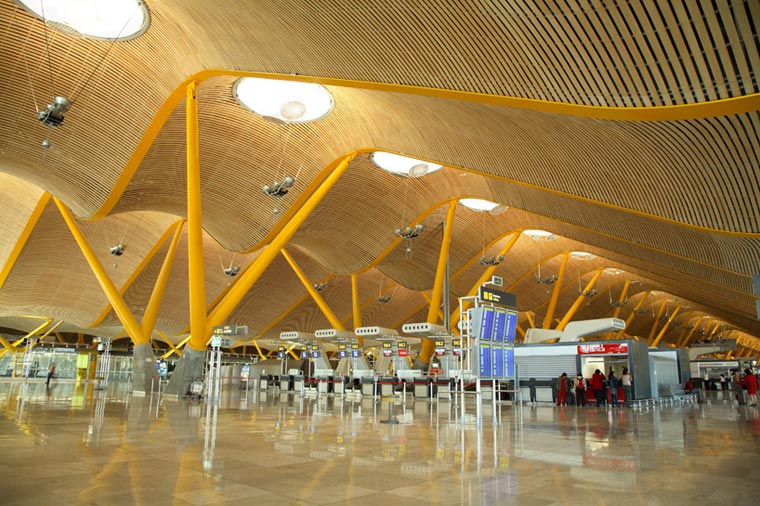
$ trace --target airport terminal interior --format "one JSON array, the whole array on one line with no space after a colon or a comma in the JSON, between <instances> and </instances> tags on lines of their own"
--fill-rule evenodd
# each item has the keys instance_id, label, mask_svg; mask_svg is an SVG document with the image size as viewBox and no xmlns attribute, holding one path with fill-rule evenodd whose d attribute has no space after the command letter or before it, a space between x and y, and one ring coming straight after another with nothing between
<instances>
[{"instance_id":1,"label":"airport terminal interior","mask_svg":"<svg viewBox=\"0 0 760 506\"><path fill-rule=\"evenodd\" d=\"M240 0L0 0L0 471L0 502L13 505L60 504L428 504L601 505L758 504L760 417L754 396L760 339L760 3L755 0L572 1Z\"/></svg>"}]
</instances>

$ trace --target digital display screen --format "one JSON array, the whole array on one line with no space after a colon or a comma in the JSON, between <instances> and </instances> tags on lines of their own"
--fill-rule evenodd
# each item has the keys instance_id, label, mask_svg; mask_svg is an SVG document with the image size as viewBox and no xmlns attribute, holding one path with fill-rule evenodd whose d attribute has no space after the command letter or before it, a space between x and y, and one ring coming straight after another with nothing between
<instances>
[{"instance_id":1,"label":"digital display screen","mask_svg":"<svg viewBox=\"0 0 760 506\"><path fill-rule=\"evenodd\" d=\"M404 341L398 341L397 346L398 349L403 349L407 347L407 343Z\"/></svg>"},{"instance_id":2,"label":"digital display screen","mask_svg":"<svg viewBox=\"0 0 760 506\"><path fill-rule=\"evenodd\" d=\"M346 349L346 345L344 344L339 344L338 347L339 350L344 350Z\"/></svg>"},{"instance_id":3,"label":"digital display screen","mask_svg":"<svg viewBox=\"0 0 760 506\"><path fill-rule=\"evenodd\" d=\"M518 312L513 310L507 310L507 316L504 334L504 341L507 342L514 343L515 341L516 330L518 318Z\"/></svg>"},{"instance_id":4,"label":"digital display screen","mask_svg":"<svg viewBox=\"0 0 760 506\"><path fill-rule=\"evenodd\" d=\"M312 358L319 358L320 356L320 352L318 351L312 351Z\"/></svg>"},{"instance_id":5,"label":"digital display screen","mask_svg":"<svg viewBox=\"0 0 760 506\"><path fill-rule=\"evenodd\" d=\"M346 358L347 356L347 351L345 350L340 350L339 353L339 358Z\"/></svg>"},{"instance_id":6,"label":"digital display screen","mask_svg":"<svg viewBox=\"0 0 760 506\"><path fill-rule=\"evenodd\" d=\"M493 331L492 336L492 340L497 341L503 341L504 337L506 321L507 321L507 310L502 308L495 309Z\"/></svg>"},{"instance_id":7,"label":"digital display screen","mask_svg":"<svg viewBox=\"0 0 760 506\"><path fill-rule=\"evenodd\" d=\"M351 356L355 358L359 358L361 355L360 351L358 350L352 350L351 352Z\"/></svg>"},{"instance_id":8,"label":"digital display screen","mask_svg":"<svg viewBox=\"0 0 760 506\"><path fill-rule=\"evenodd\" d=\"M504 348L492 348L493 361L493 365L492 376L495 378L500 378L504 377Z\"/></svg>"},{"instance_id":9,"label":"digital display screen","mask_svg":"<svg viewBox=\"0 0 760 506\"><path fill-rule=\"evenodd\" d=\"M308 356L308 351L301 351L300 356L301 359L308 359L309 355Z\"/></svg>"},{"instance_id":10,"label":"digital display screen","mask_svg":"<svg viewBox=\"0 0 760 506\"><path fill-rule=\"evenodd\" d=\"M434 346L437 348L443 348L445 345L445 341L443 340L434 340Z\"/></svg>"},{"instance_id":11,"label":"digital display screen","mask_svg":"<svg viewBox=\"0 0 760 506\"><path fill-rule=\"evenodd\" d=\"M494 307L490 306L484 306L476 310L479 315L479 321L474 322L476 326L473 330L477 330L479 332L476 337L482 340L490 340L492 335L494 319Z\"/></svg>"},{"instance_id":12,"label":"digital display screen","mask_svg":"<svg viewBox=\"0 0 760 506\"><path fill-rule=\"evenodd\" d=\"M452 342L452 346L455 348L461 348L461 339L453 339Z\"/></svg>"},{"instance_id":13,"label":"digital display screen","mask_svg":"<svg viewBox=\"0 0 760 506\"><path fill-rule=\"evenodd\" d=\"M491 347L486 347L480 346L480 378L487 378L491 377L492 368L491 351Z\"/></svg>"},{"instance_id":14,"label":"digital display screen","mask_svg":"<svg viewBox=\"0 0 760 506\"><path fill-rule=\"evenodd\" d=\"M356 350L360 349L360 347L358 343L352 343L351 345L351 349Z\"/></svg>"},{"instance_id":15,"label":"digital display screen","mask_svg":"<svg viewBox=\"0 0 760 506\"><path fill-rule=\"evenodd\" d=\"M280 359L284 358L285 354L284 352L280 351L278 353L278 358L280 358Z\"/></svg>"},{"instance_id":16,"label":"digital display screen","mask_svg":"<svg viewBox=\"0 0 760 506\"><path fill-rule=\"evenodd\" d=\"M319 345L312 345L312 348L311 346L312 351L318 351L319 349Z\"/></svg>"},{"instance_id":17,"label":"digital display screen","mask_svg":"<svg viewBox=\"0 0 760 506\"><path fill-rule=\"evenodd\" d=\"M508 348L504 350L504 373L506 377L515 377L514 362L514 349Z\"/></svg>"}]
</instances>

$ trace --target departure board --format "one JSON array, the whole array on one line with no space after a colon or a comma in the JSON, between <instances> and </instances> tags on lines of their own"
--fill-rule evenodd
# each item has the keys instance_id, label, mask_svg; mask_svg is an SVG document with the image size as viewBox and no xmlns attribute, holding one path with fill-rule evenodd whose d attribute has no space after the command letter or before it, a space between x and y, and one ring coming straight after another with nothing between
<instances>
[{"instance_id":1,"label":"departure board","mask_svg":"<svg viewBox=\"0 0 760 506\"><path fill-rule=\"evenodd\" d=\"M491 349L489 346L480 346L480 378L490 378L492 372Z\"/></svg>"},{"instance_id":2,"label":"departure board","mask_svg":"<svg viewBox=\"0 0 760 506\"><path fill-rule=\"evenodd\" d=\"M503 308L496 308L494 314L494 322L492 336L492 341L503 341L505 336L504 335L506 326L507 318L507 310Z\"/></svg>"},{"instance_id":3,"label":"departure board","mask_svg":"<svg viewBox=\"0 0 760 506\"><path fill-rule=\"evenodd\" d=\"M505 376L510 378L514 377L515 373L514 360L514 348L505 348L504 351L504 372Z\"/></svg>"},{"instance_id":4,"label":"departure board","mask_svg":"<svg viewBox=\"0 0 760 506\"><path fill-rule=\"evenodd\" d=\"M493 330L494 316L494 312L495 308L492 306L482 306L484 307L477 308L473 310L473 333L478 333L474 336L482 340L491 340Z\"/></svg>"},{"instance_id":5,"label":"departure board","mask_svg":"<svg viewBox=\"0 0 760 506\"><path fill-rule=\"evenodd\" d=\"M515 339L517 322L518 320L518 312L513 310L507 310L506 315L506 320L504 334L504 342L514 343Z\"/></svg>"},{"instance_id":6,"label":"departure board","mask_svg":"<svg viewBox=\"0 0 760 506\"><path fill-rule=\"evenodd\" d=\"M493 347L492 350L493 360L493 364L492 377L497 378L504 378L504 364L505 366L504 357L504 349L500 347Z\"/></svg>"}]
</instances>

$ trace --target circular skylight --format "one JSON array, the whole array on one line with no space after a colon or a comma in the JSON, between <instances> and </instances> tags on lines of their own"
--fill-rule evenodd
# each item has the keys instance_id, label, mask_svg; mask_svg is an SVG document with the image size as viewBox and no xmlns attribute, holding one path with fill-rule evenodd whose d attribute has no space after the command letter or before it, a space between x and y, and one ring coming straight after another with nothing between
<instances>
[{"instance_id":1,"label":"circular skylight","mask_svg":"<svg viewBox=\"0 0 760 506\"><path fill-rule=\"evenodd\" d=\"M318 120L330 113L334 106L334 101L332 96L326 88L318 84L257 78L239 78L233 88L233 93L238 103L255 113L265 118L285 123L304 123Z\"/></svg>"},{"instance_id":2,"label":"circular skylight","mask_svg":"<svg viewBox=\"0 0 760 506\"><path fill-rule=\"evenodd\" d=\"M545 239L551 238L555 235L550 232L542 230L533 229L523 230L523 234L532 238Z\"/></svg>"},{"instance_id":3,"label":"circular skylight","mask_svg":"<svg viewBox=\"0 0 760 506\"><path fill-rule=\"evenodd\" d=\"M569 253L571 257L576 260L592 260L596 258L596 255L587 252L579 251L573 251Z\"/></svg>"},{"instance_id":4,"label":"circular skylight","mask_svg":"<svg viewBox=\"0 0 760 506\"><path fill-rule=\"evenodd\" d=\"M487 200L481 199L471 198L459 199L460 204L469 209L477 211L490 211L500 206L498 204Z\"/></svg>"},{"instance_id":5,"label":"circular skylight","mask_svg":"<svg viewBox=\"0 0 760 506\"><path fill-rule=\"evenodd\" d=\"M378 151L370 154L370 160L378 167L391 173L411 177L420 177L441 169L441 165L434 164L416 159L391 153Z\"/></svg>"},{"instance_id":6,"label":"circular skylight","mask_svg":"<svg viewBox=\"0 0 760 506\"><path fill-rule=\"evenodd\" d=\"M604 272L611 275L619 275L624 273L625 271L615 268L608 268L604 269Z\"/></svg>"},{"instance_id":7,"label":"circular skylight","mask_svg":"<svg viewBox=\"0 0 760 506\"><path fill-rule=\"evenodd\" d=\"M30 0L16 0L22 5L39 18L45 20L49 26L57 30L73 36L79 36L96 39L117 40L127 40L137 37L146 31L150 23L150 15L146 4L140 0L60 0L56 1Z\"/></svg>"}]
</instances>

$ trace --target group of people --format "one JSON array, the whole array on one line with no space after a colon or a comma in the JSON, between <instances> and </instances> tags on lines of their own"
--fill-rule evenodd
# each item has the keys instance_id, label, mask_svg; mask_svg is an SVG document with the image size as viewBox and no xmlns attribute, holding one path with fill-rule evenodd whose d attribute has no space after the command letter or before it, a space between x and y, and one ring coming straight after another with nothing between
<instances>
[{"instance_id":1,"label":"group of people","mask_svg":"<svg viewBox=\"0 0 760 506\"><path fill-rule=\"evenodd\" d=\"M742 377L738 369L732 369L731 372L732 381L735 397L739 404L742 405L747 404L751 406L757 406L757 392L760 381L749 369L745 369ZM744 397L744 390L746 390L747 398Z\"/></svg>"},{"instance_id":2,"label":"group of people","mask_svg":"<svg viewBox=\"0 0 760 506\"><path fill-rule=\"evenodd\" d=\"M611 367L608 377L597 368L589 381L579 374L575 381L563 372L557 380L556 388L557 394L557 405L562 406L573 404L585 407L587 390L592 390L597 406L606 406L608 402L607 392L609 391L609 405L617 408L619 404L618 395L618 389L623 387L625 407L632 407L632 388L633 378L628 368L624 367L619 379Z\"/></svg>"}]
</instances>

